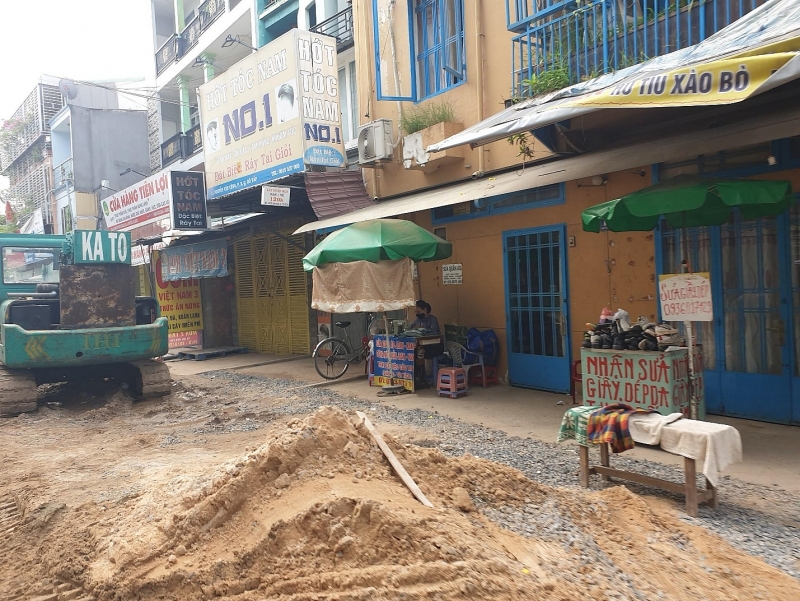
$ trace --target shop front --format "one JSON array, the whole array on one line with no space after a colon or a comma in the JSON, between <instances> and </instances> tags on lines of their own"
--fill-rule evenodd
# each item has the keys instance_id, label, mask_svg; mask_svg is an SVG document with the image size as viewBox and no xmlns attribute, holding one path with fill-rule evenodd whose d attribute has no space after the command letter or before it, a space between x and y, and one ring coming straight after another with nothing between
<instances>
[{"instance_id":1,"label":"shop front","mask_svg":"<svg viewBox=\"0 0 800 601\"><path fill-rule=\"evenodd\" d=\"M707 407L710 413L781 423L800 423L800 243L800 209L796 203L788 212L774 217L745 220L737 216L725 225L695 228L690 231L691 247L690 259L697 269L710 272L716 318L700 327L699 340L704 347ZM659 238L660 270L670 272L679 267L683 257L677 231L662 227ZM800 180L795 171L792 179Z\"/></svg>"}]
</instances>

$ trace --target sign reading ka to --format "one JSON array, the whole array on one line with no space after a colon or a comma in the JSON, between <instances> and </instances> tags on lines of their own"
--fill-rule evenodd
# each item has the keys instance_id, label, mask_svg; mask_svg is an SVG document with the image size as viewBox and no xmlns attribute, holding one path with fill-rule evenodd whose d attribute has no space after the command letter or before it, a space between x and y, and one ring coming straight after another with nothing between
<instances>
[{"instance_id":1,"label":"sign reading ka to","mask_svg":"<svg viewBox=\"0 0 800 601\"><path fill-rule=\"evenodd\" d=\"M77 230L74 234L74 264L91 264L106 263L131 264L131 232L123 232L99 230Z\"/></svg>"}]
</instances>

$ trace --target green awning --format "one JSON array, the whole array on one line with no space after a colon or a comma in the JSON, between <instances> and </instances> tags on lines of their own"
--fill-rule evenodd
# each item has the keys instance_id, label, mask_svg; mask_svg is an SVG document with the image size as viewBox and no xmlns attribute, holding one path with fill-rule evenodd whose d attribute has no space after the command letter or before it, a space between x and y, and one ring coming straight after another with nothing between
<instances>
[{"instance_id":1,"label":"green awning","mask_svg":"<svg viewBox=\"0 0 800 601\"><path fill-rule=\"evenodd\" d=\"M593 206L582 212L583 230L598 233L604 223L609 230L617 232L653 230L663 216L672 228L720 225L728 221L734 208L738 209L743 219L748 219L777 215L786 210L793 201L791 184L787 181L749 180L715 180L689 176L680 176L674 179L643 189L623 197Z\"/></svg>"}]
</instances>

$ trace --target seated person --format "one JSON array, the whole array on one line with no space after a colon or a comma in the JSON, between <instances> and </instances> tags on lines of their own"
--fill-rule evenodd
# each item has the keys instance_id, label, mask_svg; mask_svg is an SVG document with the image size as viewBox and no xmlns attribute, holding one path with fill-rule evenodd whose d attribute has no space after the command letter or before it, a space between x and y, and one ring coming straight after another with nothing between
<instances>
[{"instance_id":1,"label":"seated person","mask_svg":"<svg viewBox=\"0 0 800 601\"><path fill-rule=\"evenodd\" d=\"M416 318L409 326L410 329L422 329L439 335L440 331L438 320L435 316L431 315L431 306L423 300L419 300L416 302L415 311Z\"/></svg>"}]
</instances>

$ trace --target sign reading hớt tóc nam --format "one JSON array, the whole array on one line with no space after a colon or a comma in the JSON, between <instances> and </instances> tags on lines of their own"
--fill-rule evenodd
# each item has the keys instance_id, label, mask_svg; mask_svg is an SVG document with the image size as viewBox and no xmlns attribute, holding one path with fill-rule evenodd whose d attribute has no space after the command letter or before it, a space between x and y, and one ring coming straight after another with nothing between
<instances>
[{"instance_id":1,"label":"sign reading h\u1edbt t\u00f3c nam","mask_svg":"<svg viewBox=\"0 0 800 601\"><path fill-rule=\"evenodd\" d=\"M163 170L101 201L104 218L108 229L115 231L129 231L153 224L159 232L173 230L198 230L207 228L207 214L203 174L198 172Z\"/></svg>"},{"instance_id":2,"label":"sign reading h\u1edbt t\u00f3c nam","mask_svg":"<svg viewBox=\"0 0 800 601\"><path fill-rule=\"evenodd\" d=\"M212 199L265 184L304 171L307 165L339 167L345 164L339 100L336 40L330 37L294 29L234 65L222 75L200 87L200 109L208 198Z\"/></svg>"},{"instance_id":3,"label":"sign reading h\u1edbt t\u00f3c nam","mask_svg":"<svg viewBox=\"0 0 800 601\"><path fill-rule=\"evenodd\" d=\"M197 172L176 172L171 172L173 229L184 230L207 230L207 216L204 174Z\"/></svg>"},{"instance_id":4,"label":"sign reading h\u1edbt t\u00f3c nam","mask_svg":"<svg viewBox=\"0 0 800 601\"><path fill-rule=\"evenodd\" d=\"M659 274L659 299L662 319L666 321L713 321L713 307L709 273L703 271L702 273L680 274Z\"/></svg>"},{"instance_id":5,"label":"sign reading h\u1edbt t\u00f3c nam","mask_svg":"<svg viewBox=\"0 0 800 601\"><path fill-rule=\"evenodd\" d=\"M74 264L100 264L104 263L131 264L131 237L129 232L117 232L101 230L74 230L73 246Z\"/></svg>"},{"instance_id":6,"label":"sign reading h\u1edbt t\u00f3c nam","mask_svg":"<svg viewBox=\"0 0 800 601\"><path fill-rule=\"evenodd\" d=\"M442 284L445 285L462 284L463 280L462 275L463 275L462 264L445 264L441 266L442 272Z\"/></svg>"},{"instance_id":7,"label":"sign reading h\u1edbt t\u00f3c nam","mask_svg":"<svg viewBox=\"0 0 800 601\"><path fill-rule=\"evenodd\" d=\"M263 186L262 191L261 204L265 206L271 206L290 207L290 195L291 189L285 187L267 186Z\"/></svg>"}]
</instances>

